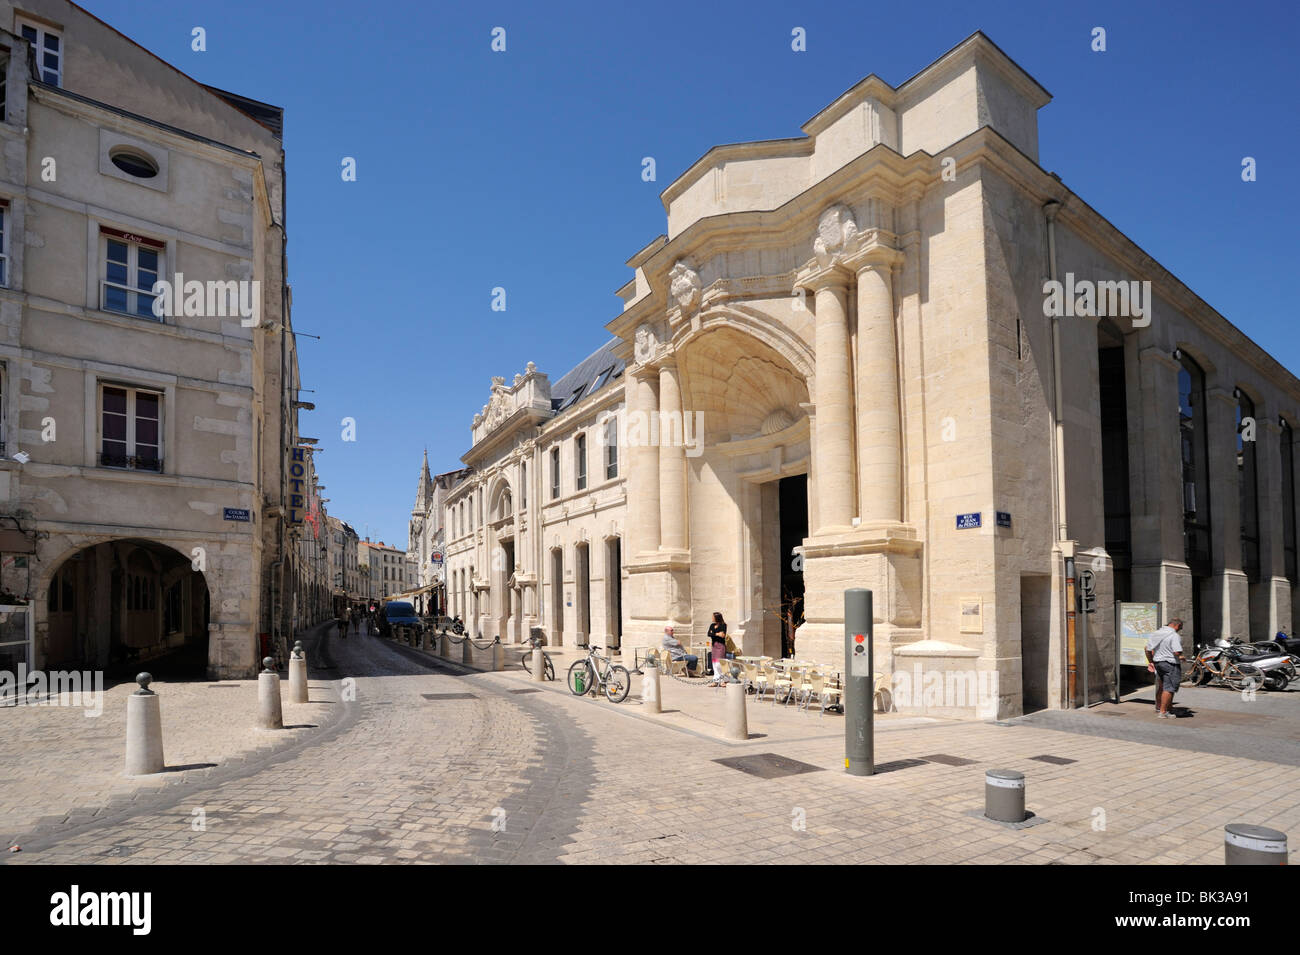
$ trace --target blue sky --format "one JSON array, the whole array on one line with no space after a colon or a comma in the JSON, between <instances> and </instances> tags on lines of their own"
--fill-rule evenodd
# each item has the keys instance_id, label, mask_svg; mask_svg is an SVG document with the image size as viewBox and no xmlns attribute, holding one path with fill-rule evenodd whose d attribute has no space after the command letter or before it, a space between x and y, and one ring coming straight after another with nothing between
<instances>
[{"instance_id":1,"label":"blue sky","mask_svg":"<svg viewBox=\"0 0 1300 955\"><path fill-rule=\"evenodd\" d=\"M299 339L303 377L318 409L303 416L303 434L321 437L320 467L331 511L374 537L403 546L423 447L435 472L457 467L492 375L511 377L531 359L554 379L607 339L603 327L621 308L614 291L628 280L627 258L666 229L659 192L714 144L798 136L800 125L869 72L897 85L979 28L1055 96L1039 114L1040 163L1292 371L1300 372L1293 280L1300 269L1296 45L1300 37L1300 7L1290 3L923 3L894 5L887 16L873 3L476 3L459 10L438 2L351 3L340 0L89 0L88 10L199 80L286 108L290 263L296 329L323 337ZM342 182L339 163L347 155L358 160L358 181ZM1242 156L1257 158L1258 182L1241 182ZM490 52L491 29L507 30L507 52ZM656 158L658 182L641 181L643 156ZM807 52L790 51L791 29L807 30ZM357 419L357 442L343 443L339 421ZM207 30L207 52L189 49L194 26ZM1091 51L1091 30L1107 29L1107 52ZM491 292L506 288L507 311L491 311Z\"/></svg>"}]
</instances>

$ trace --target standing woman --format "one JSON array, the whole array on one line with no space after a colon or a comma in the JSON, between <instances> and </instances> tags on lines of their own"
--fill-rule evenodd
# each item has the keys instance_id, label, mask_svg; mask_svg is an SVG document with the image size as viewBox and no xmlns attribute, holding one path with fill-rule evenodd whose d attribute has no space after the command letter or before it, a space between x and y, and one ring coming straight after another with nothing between
<instances>
[{"instance_id":1,"label":"standing woman","mask_svg":"<svg viewBox=\"0 0 1300 955\"><path fill-rule=\"evenodd\" d=\"M726 657L727 625L720 612L713 612L713 620L708 629L708 635L711 645L711 657L713 664L714 683L719 684L724 683L723 668L723 662Z\"/></svg>"}]
</instances>

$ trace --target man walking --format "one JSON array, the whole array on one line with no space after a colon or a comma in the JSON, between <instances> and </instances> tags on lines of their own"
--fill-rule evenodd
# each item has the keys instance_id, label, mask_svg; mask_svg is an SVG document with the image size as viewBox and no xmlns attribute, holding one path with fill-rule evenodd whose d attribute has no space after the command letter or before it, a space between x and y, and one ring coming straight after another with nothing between
<instances>
[{"instance_id":1,"label":"man walking","mask_svg":"<svg viewBox=\"0 0 1300 955\"><path fill-rule=\"evenodd\" d=\"M1158 718L1173 718L1172 701L1181 679L1181 666L1184 659L1179 633L1184 625L1180 618L1172 618L1166 625L1153 633L1146 642L1145 651L1149 671L1155 674L1155 686L1156 708Z\"/></svg>"}]
</instances>

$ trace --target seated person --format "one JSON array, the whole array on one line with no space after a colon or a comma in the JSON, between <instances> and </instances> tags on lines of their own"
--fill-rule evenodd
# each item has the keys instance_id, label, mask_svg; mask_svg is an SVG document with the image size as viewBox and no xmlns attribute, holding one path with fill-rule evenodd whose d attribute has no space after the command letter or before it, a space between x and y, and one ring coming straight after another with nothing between
<instances>
[{"instance_id":1,"label":"seated person","mask_svg":"<svg viewBox=\"0 0 1300 955\"><path fill-rule=\"evenodd\" d=\"M687 653L683 645L673 635L674 629L671 625L664 628L662 648L668 651L672 660L684 660L687 666L688 674L694 676L696 667L698 663L698 656Z\"/></svg>"}]
</instances>

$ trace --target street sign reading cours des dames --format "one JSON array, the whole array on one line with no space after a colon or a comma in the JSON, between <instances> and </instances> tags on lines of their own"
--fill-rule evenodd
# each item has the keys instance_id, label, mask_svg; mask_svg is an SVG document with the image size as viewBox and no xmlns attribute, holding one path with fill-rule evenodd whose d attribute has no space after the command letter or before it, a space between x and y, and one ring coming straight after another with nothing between
<instances>
[{"instance_id":1,"label":"street sign reading cours des dames","mask_svg":"<svg viewBox=\"0 0 1300 955\"><path fill-rule=\"evenodd\" d=\"M223 509L223 519L228 521L249 522L251 519L250 510L245 508L233 508L227 507Z\"/></svg>"}]
</instances>

